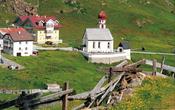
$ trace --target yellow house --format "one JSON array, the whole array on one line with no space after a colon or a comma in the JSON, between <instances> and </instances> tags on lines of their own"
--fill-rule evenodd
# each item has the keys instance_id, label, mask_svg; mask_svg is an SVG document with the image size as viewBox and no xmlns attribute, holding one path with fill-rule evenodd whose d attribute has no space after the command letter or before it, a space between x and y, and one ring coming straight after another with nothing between
<instances>
[{"instance_id":1,"label":"yellow house","mask_svg":"<svg viewBox=\"0 0 175 110\"><path fill-rule=\"evenodd\" d=\"M50 44L57 44L62 43L62 41L59 37L59 30L62 26L56 19L55 17L51 16L50 17L44 16L21 16L17 18L15 22L16 25L21 26L23 27L31 33L33 34L34 39L36 43L41 44L49 43Z\"/></svg>"},{"instance_id":2,"label":"yellow house","mask_svg":"<svg viewBox=\"0 0 175 110\"><path fill-rule=\"evenodd\" d=\"M63 40L59 39L59 30L55 30L51 33L49 33L49 34L42 30L38 30L37 32L36 30L36 36L37 36L35 41L39 44L43 44L49 41L49 42L53 42L55 44L62 43L62 41Z\"/></svg>"}]
</instances>

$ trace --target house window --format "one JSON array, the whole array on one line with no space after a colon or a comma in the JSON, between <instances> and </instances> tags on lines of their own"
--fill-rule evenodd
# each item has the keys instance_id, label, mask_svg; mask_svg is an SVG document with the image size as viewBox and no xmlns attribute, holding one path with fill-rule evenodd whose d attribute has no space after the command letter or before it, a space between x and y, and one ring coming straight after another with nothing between
<instances>
[{"instance_id":1,"label":"house window","mask_svg":"<svg viewBox=\"0 0 175 110\"><path fill-rule=\"evenodd\" d=\"M46 23L43 23L43 26L46 26Z\"/></svg>"},{"instance_id":2,"label":"house window","mask_svg":"<svg viewBox=\"0 0 175 110\"><path fill-rule=\"evenodd\" d=\"M28 44L27 40L26 43L27 44Z\"/></svg>"},{"instance_id":3,"label":"house window","mask_svg":"<svg viewBox=\"0 0 175 110\"><path fill-rule=\"evenodd\" d=\"M46 39L51 39L51 36L46 36Z\"/></svg>"},{"instance_id":4,"label":"house window","mask_svg":"<svg viewBox=\"0 0 175 110\"><path fill-rule=\"evenodd\" d=\"M29 49L27 48L26 46L25 50Z\"/></svg>"},{"instance_id":5,"label":"house window","mask_svg":"<svg viewBox=\"0 0 175 110\"><path fill-rule=\"evenodd\" d=\"M52 33L52 31L51 30L47 30L47 33Z\"/></svg>"},{"instance_id":6,"label":"house window","mask_svg":"<svg viewBox=\"0 0 175 110\"><path fill-rule=\"evenodd\" d=\"M93 48L95 48L95 42L93 42Z\"/></svg>"},{"instance_id":7,"label":"house window","mask_svg":"<svg viewBox=\"0 0 175 110\"><path fill-rule=\"evenodd\" d=\"M36 25L39 25L38 21L37 23L36 21Z\"/></svg>"},{"instance_id":8,"label":"house window","mask_svg":"<svg viewBox=\"0 0 175 110\"><path fill-rule=\"evenodd\" d=\"M18 43L21 44L21 42Z\"/></svg>"},{"instance_id":9,"label":"house window","mask_svg":"<svg viewBox=\"0 0 175 110\"><path fill-rule=\"evenodd\" d=\"M108 42L108 50L110 47L110 42Z\"/></svg>"},{"instance_id":10,"label":"house window","mask_svg":"<svg viewBox=\"0 0 175 110\"><path fill-rule=\"evenodd\" d=\"M101 48L101 45L99 41L98 44L98 48Z\"/></svg>"}]
</instances>

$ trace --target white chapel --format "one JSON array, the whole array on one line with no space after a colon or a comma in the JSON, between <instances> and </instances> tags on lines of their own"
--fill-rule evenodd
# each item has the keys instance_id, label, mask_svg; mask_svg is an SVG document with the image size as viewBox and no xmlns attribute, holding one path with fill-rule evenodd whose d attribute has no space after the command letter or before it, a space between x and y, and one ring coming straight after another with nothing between
<instances>
[{"instance_id":1,"label":"white chapel","mask_svg":"<svg viewBox=\"0 0 175 110\"><path fill-rule=\"evenodd\" d=\"M96 63L102 63L109 64L120 61L126 59L130 59L130 52L129 54L124 51L118 51L120 52L114 51L114 40L110 31L107 27L106 29L106 24L107 16L105 12L103 11L101 11L98 16L99 21L98 24L98 28L87 28L85 31L83 38L83 52L82 52L85 57L91 62Z\"/></svg>"}]
</instances>

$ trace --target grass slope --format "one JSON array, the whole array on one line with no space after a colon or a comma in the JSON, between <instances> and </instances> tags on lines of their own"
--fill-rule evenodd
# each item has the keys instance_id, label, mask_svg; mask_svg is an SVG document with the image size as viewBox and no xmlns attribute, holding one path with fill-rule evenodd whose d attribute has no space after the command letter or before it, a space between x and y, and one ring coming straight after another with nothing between
<instances>
[{"instance_id":1,"label":"grass slope","mask_svg":"<svg viewBox=\"0 0 175 110\"><path fill-rule=\"evenodd\" d=\"M79 0L81 7L87 9L87 14L83 14L75 12L70 12L73 8L63 3L63 0L39 0L39 2L35 0L26 0L35 5L39 3L39 6L38 11L40 15L52 15L57 16L59 20L64 26L60 32L60 37L69 45L74 46L78 46L81 44L82 38L85 28L90 27L97 27L97 15L100 10L103 9L105 10L108 16L107 27L111 29L112 32L115 39L115 46L117 47L118 43L123 39L130 41L132 48L139 48L143 46L148 50L156 51L171 52L175 47L175 37L174 39L175 33L174 29L175 27L175 14L171 13L173 9L167 4L165 0L156 0L150 1L150 5L146 4L145 0L131 0L127 2L123 0L103 0L104 3L100 0L95 0L91 1L87 0ZM0 16L1 20L0 24L2 24L1 27L5 25L4 23L6 19L11 21L16 17L8 11L2 11L6 9L1 6L1 12ZM145 24L143 28L139 28L136 24L136 20L147 20L150 22ZM168 0L173 4L175 4L175 0ZM64 14L60 14L60 10L63 10ZM102 6L104 4L106 4Z\"/></svg>"},{"instance_id":2,"label":"grass slope","mask_svg":"<svg viewBox=\"0 0 175 110\"><path fill-rule=\"evenodd\" d=\"M165 79L153 77L149 78L148 77L145 81L144 79L142 86L138 88L134 91L134 93L131 97L127 97L120 103L115 107L111 110L149 110L147 109L152 110L170 110L175 108L175 88L174 83L175 85L175 80L173 79Z\"/></svg>"},{"instance_id":3,"label":"grass slope","mask_svg":"<svg viewBox=\"0 0 175 110\"><path fill-rule=\"evenodd\" d=\"M122 39L129 40L131 44L132 48L139 48L144 45L146 49L154 51L165 51L170 52L174 48L174 44L175 40L174 41L175 30L174 32L175 24L175 15L171 13L169 9L164 0L157 0L151 1L151 5L144 5L138 1L132 0L127 3L121 3L115 0L106 1L106 6L102 7L108 15L107 28L108 26L111 30L115 39L115 47ZM97 27L97 16L98 12L102 9L101 2L100 0L95 0L91 1L85 0L80 2L82 6L87 9L87 14L83 15L83 14L72 13L58 14L59 10L66 9L70 7L64 5L62 1L56 0L51 0L53 1L41 2L40 3L39 13L43 14L47 14L58 15L58 17L64 26L64 27L61 31L61 36L65 41L71 45L75 46L80 45L85 28L90 27ZM137 27L135 21L138 19L149 19L153 23L148 23L142 28ZM46 5L49 9L48 11L45 4L49 4L48 3L53 5Z\"/></svg>"},{"instance_id":4,"label":"grass slope","mask_svg":"<svg viewBox=\"0 0 175 110\"><path fill-rule=\"evenodd\" d=\"M25 70L17 71L12 71L5 69L0 68L0 88L11 88L15 89L34 88L43 88L45 83L54 83L63 84L63 82L68 81L70 82L70 86L74 88L78 92L87 90L92 88L100 78L103 74L103 73L99 71L102 66L103 68L103 65L99 65L93 64L88 63L81 54L77 53L70 52L56 51L52 51L46 52L48 51L42 51L38 57L13 57L6 55L6 56L15 61L25 66Z\"/></svg>"}]
</instances>

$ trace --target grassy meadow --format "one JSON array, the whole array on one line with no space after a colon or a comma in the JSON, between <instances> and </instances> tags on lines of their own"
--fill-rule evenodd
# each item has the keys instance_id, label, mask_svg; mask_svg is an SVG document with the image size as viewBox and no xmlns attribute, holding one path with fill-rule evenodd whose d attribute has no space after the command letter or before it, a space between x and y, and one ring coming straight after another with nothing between
<instances>
[{"instance_id":1,"label":"grassy meadow","mask_svg":"<svg viewBox=\"0 0 175 110\"><path fill-rule=\"evenodd\" d=\"M1 75L0 82L0 88L11 88L15 89L34 88L43 88L45 83L54 83L63 84L63 82L68 81L70 82L70 86L75 88L74 89L78 92L87 90L93 87L95 84L101 77L101 76L105 74L99 70L106 65L100 65L88 63L80 53L73 52L53 51L41 51L37 57L13 57L9 55L4 55L7 57L25 66L24 70L17 71L13 71L5 69L0 68L0 77Z\"/></svg>"},{"instance_id":2,"label":"grassy meadow","mask_svg":"<svg viewBox=\"0 0 175 110\"><path fill-rule=\"evenodd\" d=\"M173 79L165 79L153 77L148 77L143 81L142 86L135 89L133 94L131 95L133 96L128 96L124 98L122 102L120 103L115 107L110 110L173 110L175 107L175 80Z\"/></svg>"},{"instance_id":3,"label":"grassy meadow","mask_svg":"<svg viewBox=\"0 0 175 110\"><path fill-rule=\"evenodd\" d=\"M64 3L63 0L25 0L30 3L37 6L39 3L38 11L39 15L47 15L56 16L60 22L64 27L60 31L60 37L65 41L63 42L70 46L79 47L81 44L84 31L86 28L97 27L97 23L98 21L97 16L100 10L105 10L108 16L107 22L107 26L111 31L115 40L115 47L117 47L119 42L123 40L127 40L130 42L132 49L137 49L143 47L147 50L152 51L168 52L172 52L175 46L174 41L175 43L175 37L174 39L175 33L174 29L175 27L175 14L171 12L174 9L164 0L154 0L150 1L150 4L146 4L145 0L131 0L127 2L124 0L95 0L91 1L87 0L79 0L80 7L86 10L84 14L73 11L74 7ZM2 3L0 9L0 27L8 26L15 18L15 15L4 8ZM144 22L144 24L141 28L137 26L137 21ZM175 3L175 0L168 0L173 4ZM6 25L6 20L10 21Z\"/></svg>"}]
</instances>

